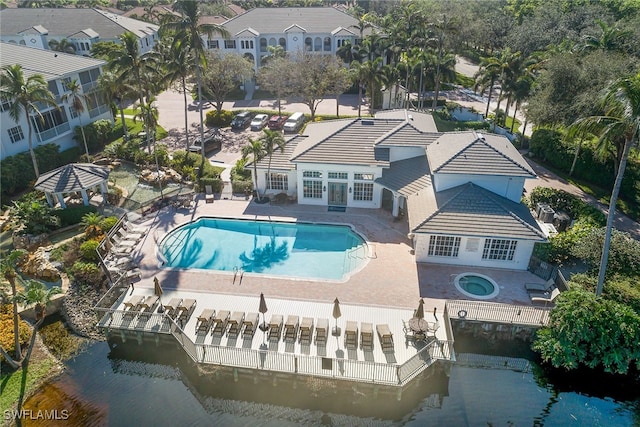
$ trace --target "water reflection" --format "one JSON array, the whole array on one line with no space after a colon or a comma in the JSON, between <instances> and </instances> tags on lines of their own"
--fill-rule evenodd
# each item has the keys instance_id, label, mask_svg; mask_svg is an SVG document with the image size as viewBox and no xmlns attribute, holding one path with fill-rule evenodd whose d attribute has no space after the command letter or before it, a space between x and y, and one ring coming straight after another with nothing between
<instances>
[{"instance_id":1,"label":"water reflection","mask_svg":"<svg viewBox=\"0 0 640 427\"><path fill-rule=\"evenodd\" d=\"M344 385L324 379L300 379L296 382L267 375L239 375L236 380L228 370L212 367L203 375L177 346L149 344L139 346L133 341L111 349L104 343L97 343L67 363L68 368L65 374L47 385L25 403L25 409L67 409L71 418L60 425L82 426L109 425L210 425L241 426L392 425L422 426L427 425L453 425L476 426L499 425L590 425L629 426L635 422L633 402L621 403L608 397L602 398L590 397L573 391L555 390L531 372L453 366L448 377L444 372L420 377L402 392L400 401L396 392L386 393L385 389L355 384ZM22 424L27 425L57 425L49 421L45 424Z\"/></svg>"}]
</instances>

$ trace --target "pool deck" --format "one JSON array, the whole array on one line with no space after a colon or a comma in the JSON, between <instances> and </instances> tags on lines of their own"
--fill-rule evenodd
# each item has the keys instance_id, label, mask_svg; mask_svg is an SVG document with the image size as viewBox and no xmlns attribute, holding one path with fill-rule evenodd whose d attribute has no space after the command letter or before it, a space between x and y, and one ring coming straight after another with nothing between
<instances>
[{"instance_id":1,"label":"pool deck","mask_svg":"<svg viewBox=\"0 0 640 427\"><path fill-rule=\"evenodd\" d=\"M234 200L217 200L213 203L206 204L201 194L195 199L195 207L188 209L167 207L136 222L150 229L132 255L141 270L141 280L134 286L153 289L153 278L157 277L165 290L188 291L254 296L264 293L266 297L303 300L311 302L331 302L337 297L342 303L414 309L421 297L425 299L425 311L436 309L442 313L446 299L470 299L454 288L453 279L458 273L475 272L489 276L500 286L500 293L489 301L512 304L531 305L523 283L545 283L542 279L527 271L416 263L408 237L408 225L406 220L394 220L389 213L380 209L360 209L350 208L344 213L327 211L327 207L292 204L273 206ZM245 273L241 279L230 272L194 270L174 270L161 267L161 260L156 253L156 242L175 227L202 216L271 220L349 224L366 239L370 247L370 258L361 270L354 273L345 281L295 279Z\"/></svg>"}]
</instances>

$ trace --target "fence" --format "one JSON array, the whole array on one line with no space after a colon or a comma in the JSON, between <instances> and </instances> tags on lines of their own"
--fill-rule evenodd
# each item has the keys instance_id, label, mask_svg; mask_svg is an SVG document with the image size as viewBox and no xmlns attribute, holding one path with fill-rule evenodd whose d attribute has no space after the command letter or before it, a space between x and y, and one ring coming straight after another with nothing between
<instances>
[{"instance_id":1,"label":"fence","mask_svg":"<svg viewBox=\"0 0 640 427\"><path fill-rule=\"evenodd\" d=\"M473 301L459 300L448 300L445 307L451 318L461 320L509 324L524 326L539 326L546 325L549 320L549 310L537 307Z\"/></svg>"}]
</instances>

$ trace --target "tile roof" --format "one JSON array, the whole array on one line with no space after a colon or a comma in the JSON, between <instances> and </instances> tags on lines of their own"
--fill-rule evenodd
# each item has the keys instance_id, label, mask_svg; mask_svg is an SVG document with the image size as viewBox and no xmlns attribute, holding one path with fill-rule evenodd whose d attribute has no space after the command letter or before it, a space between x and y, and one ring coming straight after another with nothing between
<instances>
[{"instance_id":1,"label":"tile roof","mask_svg":"<svg viewBox=\"0 0 640 427\"><path fill-rule=\"evenodd\" d=\"M56 193L66 193L90 188L104 182L108 179L109 171L108 167L85 163L77 163L66 165L41 175L33 187L43 192Z\"/></svg>"},{"instance_id":2,"label":"tile roof","mask_svg":"<svg viewBox=\"0 0 640 427\"><path fill-rule=\"evenodd\" d=\"M295 170L295 164L290 161L292 154L300 142L306 139L306 137L301 135L296 135L285 141L285 147L283 151L276 150L272 155L271 164L271 171L280 170ZM269 166L269 160L267 156L256 164L258 168L265 169ZM248 162L245 167L252 166L252 162Z\"/></svg>"},{"instance_id":3,"label":"tile roof","mask_svg":"<svg viewBox=\"0 0 640 427\"><path fill-rule=\"evenodd\" d=\"M0 19L2 23L0 30L0 34L4 36L18 34L28 29L37 26L43 26L48 32L50 37L68 37L83 30L91 29L98 33L101 39L116 39L126 31L130 31L140 38L158 31L159 26L140 21L98 9L78 8L8 8L0 11Z\"/></svg>"},{"instance_id":4,"label":"tile roof","mask_svg":"<svg viewBox=\"0 0 640 427\"><path fill-rule=\"evenodd\" d=\"M307 8L256 8L236 16L226 21L223 25L233 36L247 28L252 28L263 34L283 34L287 28L296 25L308 33L330 33L339 28L350 29L355 35L359 36L359 30L350 27L358 24L358 20L351 16L332 7L311 7ZM365 29L364 35L371 33L371 29Z\"/></svg>"},{"instance_id":5,"label":"tile roof","mask_svg":"<svg viewBox=\"0 0 640 427\"><path fill-rule=\"evenodd\" d=\"M396 119L408 122L412 126L419 131L423 132L438 133L438 130L432 115L429 113L423 113L421 112L403 109L397 109L395 110L386 110L380 111L375 114L375 119Z\"/></svg>"},{"instance_id":6,"label":"tile roof","mask_svg":"<svg viewBox=\"0 0 640 427\"><path fill-rule=\"evenodd\" d=\"M426 188L420 192L408 198L410 228L413 232L418 233L449 235L460 235L514 239L520 239L542 241L546 240L544 233L540 229L529 210L525 205L511 201L470 182L435 194L432 187Z\"/></svg>"},{"instance_id":7,"label":"tile roof","mask_svg":"<svg viewBox=\"0 0 640 427\"><path fill-rule=\"evenodd\" d=\"M334 127L330 128L335 131L322 139L318 139L317 143L294 155L291 161L298 162L381 166L389 166L389 148L380 148L375 146L382 137L402 123L398 120L354 119L346 121L339 121L339 128ZM305 132L313 136L312 130L320 127L308 127Z\"/></svg>"},{"instance_id":8,"label":"tile roof","mask_svg":"<svg viewBox=\"0 0 640 427\"><path fill-rule=\"evenodd\" d=\"M84 70L94 68L105 64L105 61L78 55L56 52L23 46L11 43L0 42L0 66L19 64L22 66L26 78L36 74L40 74L47 80L51 80Z\"/></svg>"},{"instance_id":9,"label":"tile roof","mask_svg":"<svg viewBox=\"0 0 640 427\"><path fill-rule=\"evenodd\" d=\"M412 158L391 162L389 169L384 169L381 176L375 182L406 197L416 194L422 190L431 186L431 179L425 155Z\"/></svg>"},{"instance_id":10,"label":"tile roof","mask_svg":"<svg viewBox=\"0 0 640 427\"><path fill-rule=\"evenodd\" d=\"M443 133L433 132L425 132L418 130L412 123L408 122L400 125L392 130L391 132L380 139L377 146L417 146L426 147L440 137Z\"/></svg>"},{"instance_id":11,"label":"tile roof","mask_svg":"<svg viewBox=\"0 0 640 427\"><path fill-rule=\"evenodd\" d=\"M492 134L481 134L474 131L467 132L450 132L442 134L436 141L432 143L427 151L427 156L432 173L485 175L502 176L515 176L529 178L534 178L535 174L523 157L508 139L504 136Z\"/></svg>"}]
</instances>

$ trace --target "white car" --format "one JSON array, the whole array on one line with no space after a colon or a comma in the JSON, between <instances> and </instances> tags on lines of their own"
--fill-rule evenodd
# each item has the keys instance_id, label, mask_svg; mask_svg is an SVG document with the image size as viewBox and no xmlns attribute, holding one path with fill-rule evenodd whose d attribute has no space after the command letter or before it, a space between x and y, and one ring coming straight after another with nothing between
<instances>
[{"instance_id":1,"label":"white car","mask_svg":"<svg viewBox=\"0 0 640 427\"><path fill-rule=\"evenodd\" d=\"M257 114L253 119L250 124L250 127L252 131L258 131L263 129L266 125L270 117L266 114Z\"/></svg>"}]
</instances>

